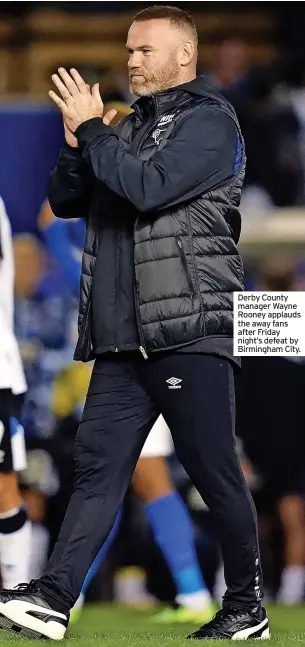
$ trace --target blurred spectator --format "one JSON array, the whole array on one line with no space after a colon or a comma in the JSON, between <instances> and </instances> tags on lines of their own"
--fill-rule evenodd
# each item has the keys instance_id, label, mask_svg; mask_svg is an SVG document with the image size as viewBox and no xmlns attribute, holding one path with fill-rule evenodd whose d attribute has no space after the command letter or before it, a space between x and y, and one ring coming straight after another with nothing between
<instances>
[{"instance_id":1,"label":"blurred spectator","mask_svg":"<svg viewBox=\"0 0 305 647\"><path fill-rule=\"evenodd\" d=\"M209 84L226 96L233 104L236 109L243 104L249 95L251 87L250 67L247 44L242 38L229 36L217 36L214 41L216 45L215 56L212 67L209 71L207 77Z\"/></svg>"},{"instance_id":2,"label":"blurred spectator","mask_svg":"<svg viewBox=\"0 0 305 647\"><path fill-rule=\"evenodd\" d=\"M247 158L247 165L245 187L256 187L265 192L268 200L275 206L280 207L304 204L304 177L300 146L300 125L292 108L287 102L282 102L274 91L276 82L274 74L258 72L252 76L252 84L251 93L248 99L239 110L239 118L246 146Z\"/></svg>"},{"instance_id":3,"label":"blurred spectator","mask_svg":"<svg viewBox=\"0 0 305 647\"><path fill-rule=\"evenodd\" d=\"M285 61L283 72L284 76L284 82L281 86L282 95L292 110L299 126L299 142L303 172L305 175L305 53L292 59L291 57ZM305 194L305 187L303 187L303 191Z\"/></svg>"},{"instance_id":4,"label":"blurred spectator","mask_svg":"<svg viewBox=\"0 0 305 647\"><path fill-rule=\"evenodd\" d=\"M50 520L52 528L53 522L49 513L50 501L58 492L60 483L59 478L52 456L52 449L49 442L31 435L27 440L27 456L28 464L26 470L20 473L20 486L27 508L28 516L32 523L31 553L30 564L30 578L35 578L40 576L46 564L48 558L50 546Z\"/></svg>"},{"instance_id":5,"label":"blurred spectator","mask_svg":"<svg viewBox=\"0 0 305 647\"><path fill-rule=\"evenodd\" d=\"M254 68L250 66L247 43L241 38L221 36L214 63L207 76L207 81L230 100L237 112L246 146L247 161L246 174L242 202L243 215L265 214L272 206L284 207L290 205L304 204L304 166L302 162L300 143L301 123L291 102L285 101L274 91L278 80L278 72L273 68ZM305 121L305 105L303 115Z\"/></svg>"},{"instance_id":6,"label":"blurred spectator","mask_svg":"<svg viewBox=\"0 0 305 647\"><path fill-rule=\"evenodd\" d=\"M26 434L35 434L45 437L51 435L53 430L54 418L50 410L50 393L51 385L56 374L72 355L72 348L69 338L73 320L73 301L58 269L51 264L43 248L33 236L27 235L17 235L14 240L14 248L16 271L16 332L19 342L29 388L24 409L23 418Z\"/></svg>"}]
</instances>

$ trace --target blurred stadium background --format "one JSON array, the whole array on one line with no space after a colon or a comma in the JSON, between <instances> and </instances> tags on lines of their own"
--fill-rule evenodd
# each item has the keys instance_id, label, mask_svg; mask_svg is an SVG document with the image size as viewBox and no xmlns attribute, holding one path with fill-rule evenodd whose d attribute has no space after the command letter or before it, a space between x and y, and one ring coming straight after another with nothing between
<instances>
[{"instance_id":1,"label":"blurred stadium background","mask_svg":"<svg viewBox=\"0 0 305 647\"><path fill-rule=\"evenodd\" d=\"M22 476L22 485L36 531L33 547L33 578L39 573L58 533L71 485L73 467L71 450L88 379L85 367L72 363L77 303L44 242L44 207L47 179L63 141L62 120L47 98L51 75L59 65L77 67L90 84L98 80L105 101L122 103L127 109L132 101L127 85L125 39L133 14L152 3L134 2L0 2L0 130L1 136L0 191L13 226L16 268L16 326L29 386L24 413L30 467ZM239 117L246 144L248 164L242 203L243 226L240 246L245 264L247 289L304 290L305 273L305 6L298 2L174 2L192 14L199 30L199 72L232 101ZM305 529L304 506L305 484L305 358L291 358L245 358L243 375L237 379L237 429L244 468L258 509L266 593L270 600L290 605L305 601ZM88 594L88 601L114 601L142 606L172 599L175 587L152 538L140 503L129 492L120 534ZM218 563L218 549L209 514L174 455L169 459L173 477L192 514L201 565L212 590ZM74 223L68 223L66 233L78 251L78 231Z\"/></svg>"}]
</instances>

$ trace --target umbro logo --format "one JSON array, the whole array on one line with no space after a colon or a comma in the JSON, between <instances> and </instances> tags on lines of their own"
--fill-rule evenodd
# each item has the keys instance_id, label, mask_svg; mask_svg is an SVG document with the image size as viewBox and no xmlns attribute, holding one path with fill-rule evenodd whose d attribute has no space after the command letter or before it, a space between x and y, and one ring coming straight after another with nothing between
<instances>
[{"instance_id":1,"label":"umbro logo","mask_svg":"<svg viewBox=\"0 0 305 647\"><path fill-rule=\"evenodd\" d=\"M175 112L174 114L168 115L166 115L162 117L157 125L159 126L157 127L165 125L169 123L174 119L175 115Z\"/></svg>"},{"instance_id":2,"label":"umbro logo","mask_svg":"<svg viewBox=\"0 0 305 647\"><path fill-rule=\"evenodd\" d=\"M167 385L168 383L168 388L171 389L179 389L181 388L181 384L182 380L183 379L172 377L166 380Z\"/></svg>"}]
</instances>

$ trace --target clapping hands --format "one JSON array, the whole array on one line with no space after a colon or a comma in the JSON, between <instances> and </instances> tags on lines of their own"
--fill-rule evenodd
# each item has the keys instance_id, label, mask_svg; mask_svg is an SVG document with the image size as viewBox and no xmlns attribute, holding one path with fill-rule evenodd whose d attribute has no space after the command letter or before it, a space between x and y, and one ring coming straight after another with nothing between
<instances>
[{"instance_id":1,"label":"clapping hands","mask_svg":"<svg viewBox=\"0 0 305 647\"><path fill-rule=\"evenodd\" d=\"M99 83L94 84L92 88L87 84L76 69L72 68L69 73L63 68L58 68L58 74L53 74L51 78L59 92L61 97L52 90L48 94L60 110L62 114L64 122L66 142L73 147L77 147L77 139L74 134L77 128L84 122L93 118L98 117L102 118L105 125L109 125L116 115L117 111L113 109L104 115L104 105L99 90Z\"/></svg>"}]
</instances>

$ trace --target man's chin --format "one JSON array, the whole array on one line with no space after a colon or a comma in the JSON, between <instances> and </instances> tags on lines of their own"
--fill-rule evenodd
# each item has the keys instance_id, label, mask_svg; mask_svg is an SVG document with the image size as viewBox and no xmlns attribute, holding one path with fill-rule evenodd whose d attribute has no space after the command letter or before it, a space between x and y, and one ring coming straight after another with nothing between
<instances>
[{"instance_id":1,"label":"man's chin","mask_svg":"<svg viewBox=\"0 0 305 647\"><path fill-rule=\"evenodd\" d=\"M131 93L135 96L140 96L138 97L150 95L151 93L145 82L133 82L129 84L129 89Z\"/></svg>"}]
</instances>

